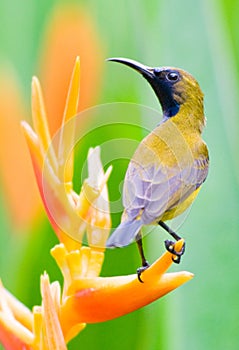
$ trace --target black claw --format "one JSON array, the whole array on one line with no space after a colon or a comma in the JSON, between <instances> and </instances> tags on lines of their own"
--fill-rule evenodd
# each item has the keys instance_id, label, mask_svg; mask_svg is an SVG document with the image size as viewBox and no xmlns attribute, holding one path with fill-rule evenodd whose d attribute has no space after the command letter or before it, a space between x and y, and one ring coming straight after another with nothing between
<instances>
[{"instance_id":1,"label":"black claw","mask_svg":"<svg viewBox=\"0 0 239 350\"><path fill-rule=\"evenodd\" d=\"M151 265L146 261L145 260L144 266L142 266L137 269L137 273L138 279L141 283L144 283L142 279L141 278L141 274Z\"/></svg>"},{"instance_id":2,"label":"black claw","mask_svg":"<svg viewBox=\"0 0 239 350\"><path fill-rule=\"evenodd\" d=\"M171 259L176 263L179 264L181 260L181 256L184 254L185 250L185 241L182 247L181 251L177 252L174 248L175 244L173 241L167 240L165 242L165 246L168 251L172 254L176 256Z\"/></svg>"}]
</instances>

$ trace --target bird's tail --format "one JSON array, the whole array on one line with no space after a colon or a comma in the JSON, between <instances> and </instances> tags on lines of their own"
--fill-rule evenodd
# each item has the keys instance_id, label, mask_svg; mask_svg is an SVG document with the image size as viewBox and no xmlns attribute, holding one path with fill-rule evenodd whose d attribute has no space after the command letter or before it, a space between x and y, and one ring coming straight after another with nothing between
<instances>
[{"instance_id":1,"label":"bird's tail","mask_svg":"<svg viewBox=\"0 0 239 350\"><path fill-rule=\"evenodd\" d=\"M121 247L129 245L134 239L136 235L139 231L142 225L142 224L141 220L134 220L132 221L126 221L121 223L112 234L107 241L106 246L109 247Z\"/></svg>"}]
</instances>

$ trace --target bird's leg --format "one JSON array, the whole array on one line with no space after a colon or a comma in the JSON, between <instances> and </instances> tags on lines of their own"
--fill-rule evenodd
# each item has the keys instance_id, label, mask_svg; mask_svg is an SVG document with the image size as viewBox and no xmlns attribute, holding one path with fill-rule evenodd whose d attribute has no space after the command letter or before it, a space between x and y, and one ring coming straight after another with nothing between
<instances>
[{"instance_id":1,"label":"bird's leg","mask_svg":"<svg viewBox=\"0 0 239 350\"><path fill-rule=\"evenodd\" d=\"M179 264L181 260L181 256L184 254L185 250L185 242L180 252L178 252L174 250L174 242L169 240L166 240L165 242L165 246L167 250L171 253L176 256L173 260L174 262ZM176 234L171 228L162 221L159 221L158 224L163 228L177 241L178 241L182 238Z\"/></svg>"},{"instance_id":2,"label":"bird's leg","mask_svg":"<svg viewBox=\"0 0 239 350\"><path fill-rule=\"evenodd\" d=\"M143 249L142 239L142 235L140 230L139 232L136 236L136 242L138 247L142 262L142 266L137 269L137 273L138 279L142 284L143 282L142 278L141 280L141 275L143 271L144 271L150 266L148 262L145 257Z\"/></svg>"}]
</instances>

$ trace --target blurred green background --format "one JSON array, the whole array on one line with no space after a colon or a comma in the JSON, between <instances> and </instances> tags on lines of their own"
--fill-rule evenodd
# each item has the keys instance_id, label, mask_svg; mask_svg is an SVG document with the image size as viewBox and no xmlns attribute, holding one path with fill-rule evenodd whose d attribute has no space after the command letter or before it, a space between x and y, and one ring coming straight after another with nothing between
<instances>
[{"instance_id":1,"label":"blurred green background","mask_svg":"<svg viewBox=\"0 0 239 350\"><path fill-rule=\"evenodd\" d=\"M102 46L105 57L119 56L132 58L152 66L171 65L186 69L197 78L205 94L205 112L208 119L204 137L209 147L211 163L209 176L189 215L179 231L187 241L187 251L181 264L173 269L191 271L196 275L192 281L164 298L137 312L106 323L91 325L69 344L69 349L109 349L180 350L239 349L239 275L238 271L239 191L239 163L238 159L239 139L238 99L239 85L239 26L238 22L239 0L153 0L149 2L134 0L115 2L107 0L79 1L79 12L82 7L90 14ZM62 279L49 253L49 249L58 242L45 216L35 225L29 225L26 230L17 229L9 212L7 193L1 180L0 199L0 275L7 288L30 307L40 302L39 287L39 276L46 269L52 279ZM38 74L38 65L44 29L51 12L60 1L0 0L0 72L7 65L13 66L20 83L22 96L29 112L25 119L30 120L30 83L32 75ZM105 63L96 103L105 103L119 101L140 103L158 109L158 103L148 85L134 72L122 66ZM140 263L136 246L131 246L121 250L107 252L102 275L133 273ZM163 252L164 233L159 228L145 239L147 257L151 262ZM127 164L122 164L117 181L121 180ZM133 137L141 139L138 128ZM110 191L117 185L111 182ZM16 169L17 176L24 169Z\"/></svg>"}]
</instances>

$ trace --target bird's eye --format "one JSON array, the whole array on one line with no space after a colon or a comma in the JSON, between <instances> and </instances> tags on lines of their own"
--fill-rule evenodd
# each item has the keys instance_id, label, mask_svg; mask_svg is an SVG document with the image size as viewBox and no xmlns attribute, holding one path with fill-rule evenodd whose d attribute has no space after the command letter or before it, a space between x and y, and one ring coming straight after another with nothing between
<instances>
[{"instance_id":1,"label":"bird's eye","mask_svg":"<svg viewBox=\"0 0 239 350\"><path fill-rule=\"evenodd\" d=\"M167 80L171 82L175 82L179 80L179 74L176 72L169 72L166 76Z\"/></svg>"}]
</instances>

